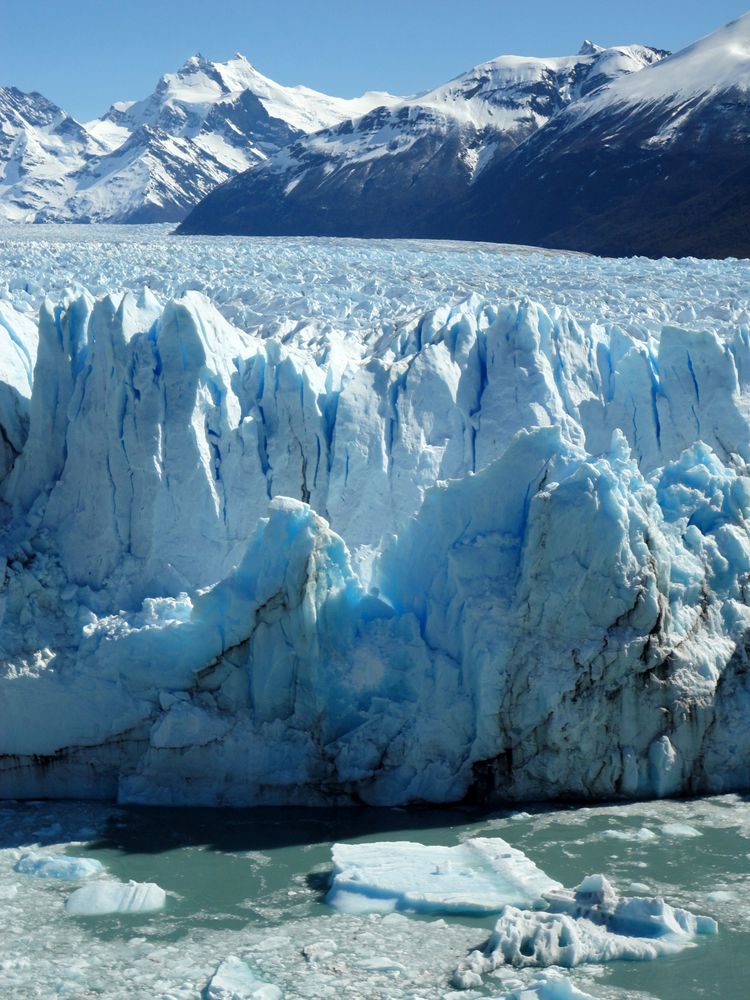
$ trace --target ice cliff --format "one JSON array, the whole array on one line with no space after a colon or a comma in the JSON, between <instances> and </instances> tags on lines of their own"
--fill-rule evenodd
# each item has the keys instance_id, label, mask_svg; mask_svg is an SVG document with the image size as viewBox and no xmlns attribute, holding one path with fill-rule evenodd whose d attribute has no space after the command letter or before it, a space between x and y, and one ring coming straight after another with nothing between
<instances>
[{"instance_id":1,"label":"ice cliff","mask_svg":"<svg viewBox=\"0 0 750 1000\"><path fill-rule=\"evenodd\" d=\"M61 296L42 305L37 323L8 300L0 301L0 465L4 523L0 690L0 795L116 796L140 802L207 803L451 800L455 799L642 796L738 788L750 785L750 728L747 724L750 543L750 329L745 323L619 324L581 319L563 307L475 295L380 328L369 340L300 331L269 336L235 327L197 291L164 303L148 290L137 294Z\"/></svg>"}]
</instances>

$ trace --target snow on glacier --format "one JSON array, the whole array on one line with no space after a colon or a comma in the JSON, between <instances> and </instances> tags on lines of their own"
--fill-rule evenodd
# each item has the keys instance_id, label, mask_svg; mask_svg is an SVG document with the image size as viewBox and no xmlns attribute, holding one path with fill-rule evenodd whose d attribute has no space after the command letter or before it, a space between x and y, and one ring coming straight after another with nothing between
<instances>
[{"instance_id":1,"label":"snow on glacier","mask_svg":"<svg viewBox=\"0 0 750 1000\"><path fill-rule=\"evenodd\" d=\"M407 242L173 239L136 229L126 240L102 226L89 231L21 230L0 244L3 383L0 389L5 575L2 594L0 789L4 794L115 796L136 801L213 803L443 800L497 794L512 797L646 795L743 787L750 781L745 652L748 625L750 310L747 261L609 261L573 255Z\"/></svg>"}]
</instances>

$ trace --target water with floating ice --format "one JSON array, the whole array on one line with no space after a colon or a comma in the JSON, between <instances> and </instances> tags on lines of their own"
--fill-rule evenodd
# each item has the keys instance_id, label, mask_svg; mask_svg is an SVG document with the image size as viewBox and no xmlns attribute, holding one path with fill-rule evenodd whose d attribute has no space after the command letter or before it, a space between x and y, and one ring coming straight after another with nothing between
<instances>
[{"instance_id":1,"label":"water with floating ice","mask_svg":"<svg viewBox=\"0 0 750 1000\"><path fill-rule=\"evenodd\" d=\"M32 802L0 805L0 901L5 932L0 938L0 992L25 997L189 998L239 996L302 998L348 997L384 1000L523 996L549 1000L587 996L609 1000L695 1000L706 995L741 1000L750 971L750 806L739 796L703 800L490 812L473 809L327 809L265 808L235 811L146 809L91 804ZM76 915L65 903L87 887L110 884L119 898L131 882L164 890L162 908ZM426 907L416 899L381 910L377 901L416 865L428 876L437 859L444 872L451 872L441 913L437 890ZM352 912L331 905L337 875L362 862L362 901L370 894L374 904ZM40 878L32 866L18 863L32 852L35 858L78 858L65 877ZM594 911L608 908L608 893L642 901L609 926ZM565 938L522 934L534 923L565 919ZM488 912L455 912L454 883L463 880L464 899L476 899ZM94 877L79 865L84 859L103 867ZM680 825L695 831L688 840L669 832ZM130 888L130 901L157 891ZM561 887L580 888L573 900ZM604 879L583 880L592 872L604 873ZM424 886L412 880L415 897ZM488 904L490 881L496 898ZM643 828L655 835L644 842Z\"/></svg>"}]
</instances>

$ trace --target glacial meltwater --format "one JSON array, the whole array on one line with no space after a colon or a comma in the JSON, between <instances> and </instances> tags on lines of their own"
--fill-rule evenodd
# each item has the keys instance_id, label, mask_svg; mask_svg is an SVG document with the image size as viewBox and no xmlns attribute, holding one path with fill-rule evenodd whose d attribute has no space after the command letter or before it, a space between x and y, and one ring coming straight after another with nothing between
<instances>
[{"instance_id":1,"label":"glacial meltwater","mask_svg":"<svg viewBox=\"0 0 750 1000\"><path fill-rule=\"evenodd\" d=\"M750 801L730 795L703 799L581 807L533 806L509 812L472 809L149 809L87 803L16 802L0 804L0 994L20 998L197 998L225 995L207 990L220 963L233 955L263 983L280 990L283 997L429 1000L436 998L504 997L555 975L600 1000L690 1000L701 997L743 1000L750 989ZM414 841L428 845L455 845L473 837L503 838L564 886L575 887L588 874L603 872L623 896L660 896L673 905L716 918L719 935L700 935L683 951L651 961L617 961L562 970L500 968L486 976L483 987L458 992L451 976L468 951L485 946L497 916L338 913L326 904L333 842ZM154 883L166 891L166 904L156 911L82 917L66 912L65 901L93 876L114 882ZM98 861L105 872L92 865L40 864L39 859L60 856ZM256 996L279 996L273 988Z\"/></svg>"}]
</instances>

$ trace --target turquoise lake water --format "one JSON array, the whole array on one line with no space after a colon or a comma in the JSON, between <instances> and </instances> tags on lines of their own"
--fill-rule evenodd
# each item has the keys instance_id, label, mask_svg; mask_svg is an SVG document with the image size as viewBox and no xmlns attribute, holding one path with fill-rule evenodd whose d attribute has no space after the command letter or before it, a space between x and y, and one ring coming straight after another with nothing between
<instances>
[{"instance_id":1,"label":"turquoise lake water","mask_svg":"<svg viewBox=\"0 0 750 1000\"><path fill-rule=\"evenodd\" d=\"M402 914L350 916L333 912L324 901L330 870L330 851L333 841L408 840L449 846L471 836L502 837L566 886L575 886L586 874L603 871L623 895L663 895L669 902L718 919L719 935L703 937L679 954L649 962L617 962L565 971L577 987L602 1000L692 1000L699 997L744 1000L750 996L750 803L738 795L696 800L571 808L529 807L516 812L472 809L260 809L239 811L145 809L87 803L0 803L0 994L20 998L200 998L218 963L231 954L241 957L266 981L278 985L285 997L337 997L389 1000L503 996L514 982L533 980L534 970L503 969L487 978L483 989L458 995L451 983L451 972L469 950L483 945L492 929L495 918L419 917ZM66 916L63 903L75 885L21 875L12 866L32 844L46 852L98 858L115 879L157 882L168 894L166 909L152 914L82 918Z\"/></svg>"}]
</instances>

